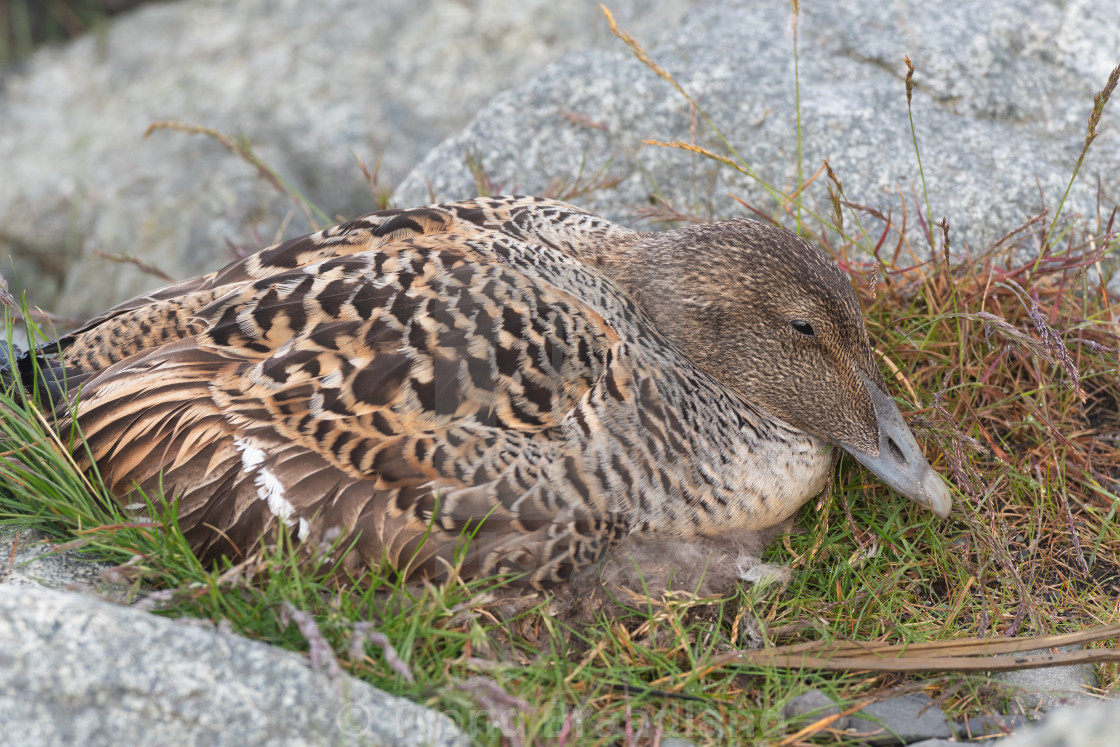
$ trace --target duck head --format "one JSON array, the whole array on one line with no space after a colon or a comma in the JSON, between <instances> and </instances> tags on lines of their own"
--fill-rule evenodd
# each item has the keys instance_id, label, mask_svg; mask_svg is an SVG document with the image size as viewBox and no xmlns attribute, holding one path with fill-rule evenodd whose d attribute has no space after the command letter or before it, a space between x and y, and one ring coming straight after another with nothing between
<instances>
[{"instance_id":1,"label":"duck head","mask_svg":"<svg viewBox=\"0 0 1120 747\"><path fill-rule=\"evenodd\" d=\"M952 507L948 489L926 460L889 393L873 355L858 299L847 276L824 253L786 230L751 220L735 220L649 234L607 263L607 269L638 301L662 331L705 371L770 414L803 431L839 445L899 493L945 519Z\"/></svg>"}]
</instances>

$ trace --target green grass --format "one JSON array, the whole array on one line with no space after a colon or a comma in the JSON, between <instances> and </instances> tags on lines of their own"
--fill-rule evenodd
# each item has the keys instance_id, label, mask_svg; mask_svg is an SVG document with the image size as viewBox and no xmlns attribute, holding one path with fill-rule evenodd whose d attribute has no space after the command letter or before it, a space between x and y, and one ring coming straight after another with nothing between
<instances>
[{"instance_id":1,"label":"green grass","mask_svg":"<svg viewBox=\"0 0 1120 747\"><path fill-rule=\"evenodd\" d=\"M852 277L888 380L933 463L959 488L953 514L945 524L898 497L845 457L828 489L796 517L800 530L770 548L766 560L793 568L788 585L744 586L727 600L698 599L686 594L641 602L624 600L622 611L577 624L553 613L549 596L536 596L514 611L487 582L407 589L377 569L344 585L298 563L284 540L237 565L206 569L196 561L176 524L174 508L153 495L148 518L139 519L119 509L95 474L80 475L68 455L81 444L78 433L55 434L41 405L13 390L0 396L0 524L39 529L73 553L118 564L114 577L161 614L221 620L235 632L310 655L316 667L340 670L449 714L482 744L646 744L674 734L703 743L845 741L836 733L801 734L780 716L788 698L814 687L849 703L915 689L931 694L954 716L999 710L1009 694L984 676L798 671L742 666L719 657L740 648L834 639L911 642L970 636L1064 632L1118 620L1120 529L1120 383L1117 378L1117 303L1091 281L1100 264L1116 257L1111 225L1093 225L1038 216L975 256L950 261L948 252L924 264L934 227L926 223L918 236L854 206L830 168L823 197L798 178L797 195L779 195L770 217L812 234ZM687 148L753 177L759 173L728 148L727 156L688 144ZM255 161L262 174L312 215L322 215L274 172ZM556 188L578 194L610 184L595 173ZM1044 247L1030 260L1016 261L1049 223ZM1118 685L1116 665L1099 667L1103 689ZM682 221L693 217L665 205L657 217ZM1104 106L1098 96L1092 130ZM249 159L248 146L231 150Z\"/></svg>"}]
</instances>

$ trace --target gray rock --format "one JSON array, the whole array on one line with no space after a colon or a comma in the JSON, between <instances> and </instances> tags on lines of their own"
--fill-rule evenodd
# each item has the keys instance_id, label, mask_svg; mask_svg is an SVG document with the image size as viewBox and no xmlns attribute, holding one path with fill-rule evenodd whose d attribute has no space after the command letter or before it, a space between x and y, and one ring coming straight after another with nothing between
<instances>
[{"instance_id":1,"label":"gray rock","mask_svg":"<svg viewBox=\"0 0 1120 747\"><path fill-rule=\"evenodd\" d=\"M819 690L811 690L793 697L783 706L782 714L785 719L794 723L813 722L841 712L843 710L828 696ZM847 728L850 721L848 717L841 717L832 723L831 728L842 730Z\"/></svg>"},{"instance_id":2,"label":"gray rock","mask_svg":"<svg viewBox=\"0 0 1120 747\"><path fill-rule=\"evenodd\" d=\"M1085 691L1098 685L1093 664L1011 671L997 674L997 678L1006 684L1013 686L1016 690L1015 701L1024 713L1046 712L1060 705L1088 704L1098 699ZM1079 650L1082 646L1071 646L1058 649L1064 651ZM1047 651L1031 651L1024 654L1043 654Z\"/></svg>"},{"instance_id":3,"label":"gray rock","mask_svg":"<svg viewBox=\"0 0 1120 747\"><path fill-rule=\"evenodd\" d=\"M928 695L919 693L901 695L871 704L851 717L847 732L859 735L870 744L904 744L929 738L947 738L953 736L952 724L939 707L933 704Z\"/></svg>"},{"instance_id":4,"label":"gray rock","mask_svg":"<svg viewBox=\"0 0 1120 747\"><path fill-rule=\"evenodd\" d=\"M1058 709L1049 713L1040 725L1030 727L1015 735L999 742L1000 747L1115 747L1120 733L1120 701L1112 700L1086 706Z\"/></svg>"},{"instance_id":5,"label":"gray rock","mask_svg":"<svg viewBox=\"0 0 1120 747\"><path fill-rule=\"evenodd\" d=\"M380 159L383 189L394 186L431 147L466 124L479 107L499 90L518 84L568 50L616 44L601 19L597 0L554 3L549 0L438 2L434 0L324 0L318 3L193 0L150 4L106 23L103 29L66 45L41 50L25 63L0 72L0 270L11 276L10 253L22 286L33 290L31 304L81 317L161 283L133 267L96 258L95 251L129 254L178 278L213 270L230 258L229 245L254 249L274 240L283 229L295 236L311 227L306 215L212 139L165 131L141 137L153 120L176 120L250 138L256 152L284 178L332 216L349 216L375 209L375 202L353 156L361 157L372 171ZM670 0L619 0L611 5L650 37L672 27L689 4Z\"/></svg>"},{"instance_id":6,"label":"gray rock","mask_svg":"<svg viewBox=\"0 0 1120 747\"><path fill-rule=\"evenodd\" d=\"M970 718L962 725L958 725L957 734L962 739L981 739L1004 736L1016 733L1026 727L1028 723L1027 717L1020 715L1008 715L990 714Z\"/></svg>"},{"instance_id":7,"label":"gray rock","mask_svg":"<svg viewBox=\"0 0 1120 747\"><path fill-rule=\"evenodd\" d=\"M804 176L808 179L828 158L849 199L902 217L899 192L905 196L911 228L922 189L907 115L904 54L915 61L914 118L934 221L948 217L955 247L984 248L1040 210L1040 193L1048 206L1056 208L1076 163L1093 98L1120 59L1120 17L1112 0L1083 0L1061 4L1040 0L1011 0L1005 3L895 1L890 7L847 0L837 3L802 3L799 25L799 64ZM590 51L566 56L525 85L495 97L464 131L434 149L393 194L400 205L466 197L476 190L476 178L463 158L468 152L500 191L564 194L570 183L607 182L610 186L577 195L573 202L632 226L648 225L634 211L664 197L679 209L720 218L745 214L730 192L765 210L776 204L761 184L730 169L684 151L641 144L643 138L690 141L694 122L683 96L625 51ZM750 0L712 0L692 10L664 44L647 44L655 60L674 75L761 179L787 191L797 180L797 133L790 4ZM1114 100L1064 211L1096 215L1096 177L1103 177L1100 213L1106 217L1118 198L1114 164L1120 161L1119 104ZM824 216L832 213L823 176L807 190L805 203ZM700 120L695 142L723 154L729 151ZM877 240L882 223L865 214L863 224Z\"/></svg>"},{"instance_id":8,"label":"gray rock","mask_svg":"<svg viewBox=\"0 0 1120 747\"><path fill-rule=\"evenodd\" d=\"M112 564L91 561L72 551L59 552L52 550L46 535L36 530L20 530L10 527L0 527L0 589L5 585L18 586L44 586L57 589L65 589L75 586L91 588L104 586L100 573Z\"/></svg>"},{"instance_id":9,"label":"gray rock","mask_svg":"<svg viewBox=\"0 0 1120 747\"><path fill-rule=\"evenodd\" d=\"M856 735L869 744L902 744L928 739L934 741L953 736L953 727L941 710L925 694L906 694L872 704L852 716L844 717L832 723L830 728ZM791 698L783 708L783 717L794 723L808 723L841 712L842 708L823 692L812 690Z\"/></svg>"},{"instance_id":10,"label":"gray rock","mask_svg":"<svg viewBox=\"0 0 1120 747\"><path fill-rule=\"evenodd\" d=\"M445 717L345 676L334 682L325 674L312 672L303 657L236 636L220 634L90 598L40 588L0 586L0 720L7 735L17 734L22 745L204 744L208 745L345 744L402 745L467 745L470 741Z\"/></svg>"}]
</instances>

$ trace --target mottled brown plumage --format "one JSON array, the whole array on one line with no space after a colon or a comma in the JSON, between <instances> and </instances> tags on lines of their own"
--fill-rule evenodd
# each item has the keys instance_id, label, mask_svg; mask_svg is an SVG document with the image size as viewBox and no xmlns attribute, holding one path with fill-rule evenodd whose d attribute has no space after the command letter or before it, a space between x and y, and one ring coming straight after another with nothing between
<instances>
[{"instance_id":1,"label":"mottled brown plumage","mask_svg":"<svg viewBox=\"0 0 1120 747\"><path fill-rule=\"evenodd\" d=\"M945 515L949 494L933 474L885 391L849 280L825 256L788 232L745 219L652 234L636 233L554 200L512 197L375 213L317 234L279 244L212 274L169 286L109 310L47 351L82 388L76 415L104 480L129 505L136 488L178 499L180 525L203 560L246 554L283 522L309 548L340 536L355 547L342 562L347 572L385 561L408 578L443 578L469 535L464 576L509 572L535 587L552 585L600 558L621 541L723 542L780 523L822 488L834 459L829 443L845 447L909 497Z\"/></svg>"}]
</instances>

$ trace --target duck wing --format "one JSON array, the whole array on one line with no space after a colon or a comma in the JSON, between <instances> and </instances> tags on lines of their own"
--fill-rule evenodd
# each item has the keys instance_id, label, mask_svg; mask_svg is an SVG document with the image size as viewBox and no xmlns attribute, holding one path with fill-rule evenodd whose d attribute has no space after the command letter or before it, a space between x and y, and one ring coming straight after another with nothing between
<instances>
[{"instance_id":1,"label":"duck wing","mask_svg":"<svg viewBox=\"0 0 1120 747\"><path fill-rule=\"evenodd\" d=\"M600 398L626 396L625 346L605 319L586 303L539 277L502 261L519 238L453 214L477 209L463 202L449 211L431 208L371 216L310 237L279 245L203 278L186 281L122 305L70 339L63 351L68 364L92 370L77 403L77 420L89 447L76 453L86 467L96 463L109 488L121 497L158 493L178 501L179 525L203 560L246 554L284 525L310 550L336 540L354 548L342 561L342 571L357 573L371 564L388 563L406 577L440 577L458 559L467 575L507 572L525 574L521 582L547 586L602 555L628 528L628 521L586 485L584 452ZM467 557L457 556L467 536L473 537Z\"/></svg>"},{"instance_id":2,"label":"duck wing","mask_svg":"<svg viewBox=\"0 0 1120 747\"><path fill-rule=\"evenodd\" d=\"M200 310L244 284L328 259L376 250L406 238L447 233L466 224L506 234L520 240L551 247L578 259L587 259L588 254L605 250L614 242L633 240L634 233L564 202L535 197L505 196L403 210L387 209L308 235L282 242L233 263L216 272L174 283L120 303L39 351L46 355L64 354L70 373L79 374L103 368L139 352L192 333L191 318Z\"/></svg>"},{"instance_id":3,"label":"duck wing","mask_svg":"<svg viewBox=\"0 0 1120 747\"><path fill-rule=\"evenodd\" d=\"M247 283L329 259L377 249L403 238L444 233L452 228L454 217L448 211L435 207L409 210L384 210L313 234L292 239L267 248L212 273L174 283L125 301L96 316L42 350L43 354L64 354L68 368L78 374L106 367L142 350L158 346L192 333L191 320L197 312Z\"/></svg>"}]
</instances>

